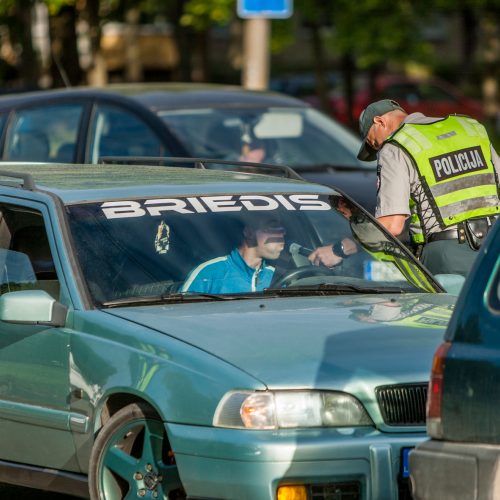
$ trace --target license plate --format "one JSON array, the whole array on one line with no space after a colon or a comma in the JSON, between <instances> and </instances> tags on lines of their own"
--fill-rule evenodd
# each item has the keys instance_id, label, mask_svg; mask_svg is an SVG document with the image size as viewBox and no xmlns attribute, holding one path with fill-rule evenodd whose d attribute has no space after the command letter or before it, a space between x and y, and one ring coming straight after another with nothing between
<instances>
[{"instance_id":1,"label":"license plate","mask_svg":"<svg viewBox=\"0 0 500 500\"><path fill-rule=\"evenodd\" d=\"M404 479L409 477L409 454L413 447L406 447L401 449L401 475Z\"/></svg>"}]
</instances>

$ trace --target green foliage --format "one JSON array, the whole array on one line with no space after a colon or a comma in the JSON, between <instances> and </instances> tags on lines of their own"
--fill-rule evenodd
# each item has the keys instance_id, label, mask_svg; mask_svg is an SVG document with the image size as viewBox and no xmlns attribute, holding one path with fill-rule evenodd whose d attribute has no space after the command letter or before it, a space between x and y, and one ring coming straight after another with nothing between
<instances>
[{"instance_id":1,"label":"green foliage","mask_svg":"<svg viewBox=\"0 0 500 500\"><path fill-rule=\"evenodd\" d=\"M202 31L207 29L213 25L223 25L228 24L231 19L234 15L236 8L236 0L188 0L184 7L184 13L180 20L183 26L191 27L198 31Z\"/></svg>"},{"instance_id":2,"label":"green foliage","mask_svg":"<svg viewBox=\"0 0 500 500\"><path fill-rule=\"evenodd\" d=\"M440 9L447 11L456 11L460 9L469 8L474 10L485 9L487 10L492 9L496 9L500 8L500 0L435 0L434 4L435 8Z\"/></svg>"},{"instance_id":3,"label":"green foliage","mask_svg":"<svg viewBox=\"0 0 500 500\"><path fill-rule=\"evenodd\" d=\"M13 11L16 5L16 0L3 0L1 1L0 2L0 16L7 16L12 15L12 11Z\"/></svg>"},{"instance_id":4,"label":"green foliage","mask_svg":"<svg viewBox=\"0 0 500 500\"><path fill-rule=\"evenodd\" d=\"M388 2L384 0L359 0L355 3L350 0L335 0L335 8L333 16L333 22L335 30L335 48L341 53L350 53L356 56L359 68L365 68L380 64L388 60L406 60L410 59L424 61L428 59L431 53L431 48L421 40L418 22L426 4L426 0L415 2L411 0L400 0L396 2Z\"/></svg>"},{"instance_id":5,"label":"green foliage","mask_svg":"<svg viewBox=\"0 0 500 500\"><path fill-rule=\"evenodd\" d=\"M293 18L288 19L272 20L270 47L272 53L280 53L294 42L296 36L295 29L296 24Z\"/></svg>"},{"instance_id":6,"label":"green foliage","mask_svg":"<svg viewBox=\"0 0 500 500\"><path fill-rule=\"evenodd\" d=\"M60 10L63 6L68 6L66 5L74 6L75 4L75 0L44 0L44 3L47 5L49 12L50 15L56 15Z\"/></svg>"}]
</instances>

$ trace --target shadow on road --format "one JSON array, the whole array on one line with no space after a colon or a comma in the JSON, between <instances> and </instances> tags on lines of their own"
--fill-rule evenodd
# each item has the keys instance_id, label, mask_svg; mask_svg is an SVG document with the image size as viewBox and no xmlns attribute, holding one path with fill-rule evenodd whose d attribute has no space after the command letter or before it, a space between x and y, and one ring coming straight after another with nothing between
<instances>
[{"instance_id":1,"label":"shadow on road","mask_svg":"<svg viewBox=\"0 0 500 500\"><path fill-rule=\"evenodd\" d=\"M0 484L0 499L5 500L76 500L77 497L38 490L30 488L24 488L10 485Z\"/></svg>"}]
</instances>

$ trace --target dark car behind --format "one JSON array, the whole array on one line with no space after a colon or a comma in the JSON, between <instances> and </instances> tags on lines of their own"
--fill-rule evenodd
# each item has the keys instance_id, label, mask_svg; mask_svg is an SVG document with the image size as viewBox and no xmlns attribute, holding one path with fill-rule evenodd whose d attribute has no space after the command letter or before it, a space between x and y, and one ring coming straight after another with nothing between
<instances>
[{"instance_id":1,"label":"dark car behind","mask_svg":"<svg viewBox=\"0 0 500 500\"><path fill-rule=\"evenodd\" d=\"M500 498L499 464L500 460L500 427L499 422L500 392L500 227L498 222L490 233L461 292L443 342L435 353L429 391L427 427L431 440L425 442L410 454L410 469L414 498L418 500L436 499L443 500L495 499Z\"/></svg>"},{"instance_id":2,"label":"dark car behind","mask_svg":"<svg viewBox=\"0 0 500 500\"><path fill-rule=\"evenodd\" d=\"M102 156L142 156L201 157L232 160L242 159L242 150L257 144L266 151L262 162L289 165L307 180L338 187L373 213L375 204L376 176L374 163L361 163L356 157L360 140L346 128L302 101L279 93L250 91L232 86L184 84L169 84L112 85L104 88L81 88L19 94L0 97L0 155L2 160L86 163L97 163Z\"/></svg>"}]
</instances>

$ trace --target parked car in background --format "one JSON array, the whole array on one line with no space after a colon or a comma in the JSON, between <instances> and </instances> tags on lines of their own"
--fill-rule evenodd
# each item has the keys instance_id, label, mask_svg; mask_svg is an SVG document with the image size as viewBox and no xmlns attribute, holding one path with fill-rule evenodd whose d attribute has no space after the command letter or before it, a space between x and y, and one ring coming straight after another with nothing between
<instances>
[{"instance_id":1,"label":"parked car in background","mask_svg":"<svg viewBox=\"0 0 500 500\"><path fill-rule=\"evenodd\" d=\"M2 160L54 162L97 163L102 156L190 156L236 160L251 150L261 149L257 161L287 164L306 179L330 185L335 184L373 213L376 199L376 179L375 164L361 162L356 158L360 143L359 138L330 118L301 101L278 93L245 91L239 87L187 84L114 85L103 88L68 89L6 96L0 98L0 156Z\"/></svg>"},{"instance_id":2,"label":"parked car in background","mask_svg":"<svg viewBox=\"0 0 500 500\"><path fill-rule=\"evenodd\" d=\"M70 165L19 162L1 164L0 213L2 218L0 246L0 481L98 499L114 500L126 498L303 500L310 499L394 500L408 498L408 451L425 439L425 400L432 353L440 341L455 302L409 252L360 207L330 187L258 174L132 165ZM306 259L310 248L349 240L353 249L334 269L314 266ZM228 253L239 273L249 277L247 290L235 278L218 280L203 269L228 262ZM238 249L244 239L260 249L264 264L257 270L247 264Z\"/></svg>"},{"instance_id":3,"label":"parked car in background","mask_svg":"<svg viewBox=\"0 0 500 500\"><path fill-rule=\"evenodd\" d=\"M317 77L316 73L310 72L301 72L299 73L291 73L283 74L271 78L269 84L269 88L275 92L279 92L299 98L303 98L312 104L318 106L319 104L318 98L315 96L317 89ZM341 86L342 75L338 72L329 71L324 75L325 83L328 89L332 90Z\"/></svg>"},{"instance_id":4,"label":"parked car in background","mask_svg":"<svg viewBox=\"0 0 500 500\"><path fill-rule=\"evenodd\" d=\"M401 75L382 75L375 80L375 90L372 96L366 82L359 87L355 94L352 115L357 122L362 111L371 101L388 98L396 100L408 113L421 112L426 115L439 117L454 113L468 115L482 121L485 116L481 102L467 97L455 86L443 80L436 78L418 78ZM339 92L331 92L331 110L332 116L345 125L349 122L345 99Z\"/></svg>"},{"instance_id":5,"label":"parked car in background","mask_svg":"<svg viewBox=\"0 0 500 500\"><path fill-rule=\"evenodd\" d=\"M500 226L497 222L488 237L462 290L442 344L437 348L434 358L429 389L427 427L431 440L425 442L410 454L411 483L415 499L466 500L473 499L482 500L499 498L498 466L500 458L500 429L498 423L500 401Z\"/></svg>"}]
</instances>

